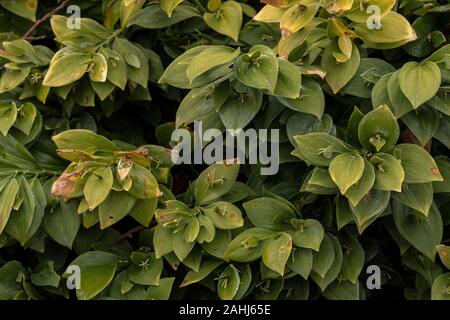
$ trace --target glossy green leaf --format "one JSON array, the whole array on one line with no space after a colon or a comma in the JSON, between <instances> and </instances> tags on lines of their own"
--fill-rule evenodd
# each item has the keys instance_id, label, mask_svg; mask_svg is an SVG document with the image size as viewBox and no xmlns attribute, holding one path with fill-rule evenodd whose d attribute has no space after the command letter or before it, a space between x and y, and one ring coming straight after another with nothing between
<instances>
[{"instance_id":1,"label":"glossy green leaf","mask_svg":"<svg viewBox=\"0 0 450 320\"><path fill-rule=\"evenodd\" d=\"M221 34L223 34L231 38L235 41L238 41L239 33L242 23L243 14L242 12L242 8L236 1L229 0L221 4L219 9L213 13L209 12L205 13L203 17L206 24L212 29Z\"/></svg>"},{"instance_id":2,"label":"glossy green leaf","mask_svg":"<svg viewBox=\"0 0 450 320\"><path fill-rule=\"evenodd\" d=\"M399 81L401 90L412 104L414 108L417 108L424 103L432 98L437 92L441 83L441 75L439 67L433 61L426 61L420 64L416 62L410 62L405 64L400 71L399 76Z\"/></svg>"},{"instance_id":3,"label":"glossy green leaf","mask_svg":"<svg viewBox=\"0 0 450 320\"><path fill-rule=\"evenodd\" d=\"M399 138L400 132L399 126L393 114L386 105L382 105L366 114L361 121L358 128L358 134L360 143L368 150L374 152L387 151L393 148Z\"/></svg>"},{"instance_id":4,"label":"glossy green leaf","mask_svg":"<svg viewBox=\"0 0 450 320\"><path fill-rule=\"evenodd\" d=\"M118 257L110 253L99 251L91 251L93 252L88 252L81 255L71 262L71 265L78 266L80 269L80 282L81 288L77 290L77 297L81 300L88 300L93 298L99 294L112 281L115 274L118 262Z\"/></svg>"},{"instance_id":5,"label":"glossy green leaf","mask_svg":"<svg viewBox=\"0 0 450 320\"><path fill-rule=\"evenodd\" d=\"M401 192L403 183L405 179L405 173L401 161L393 156L389 154L385 153L377 153L369 160L374 167L375 171L375 181L374 188L378 190L392 191Z\"/></svg>"},{"instance_id":6,"label":"glossy green leaf","mask_svg":"<svg viewBox=\"0 0 450 320\"><path fill-rule=\"evenodd\" d=\"M408 208L397 201L394 201L393 210L393 215L395 224L400 234L418 250L430 259L433 260L437 251L436 246L440 244L441 242L443 231L442 219L439 210L435 204L432 205L428 215L428 219L424 220L420 213L415 213L413 209Z\"/></svg>"},{"instance_id":7,"label":"glossy green leaf","mask_svg":"<svg viewBox=\"0 0 450 320\"><path fill-rule=\"evenodd\" d=\"M333 54L333 53L340 52L338 45L337 40L333 40L326 48L322 56L321 65L327 72L325 79L332 90L335 94L341 90L355 75L358 69L360 62L360 56L358 48L353 44L352 47L352 54L350 58L345 62L337 62Z\"/></svg>"},{"instance_id":8,"label":"glossy green leaf","mask_svg":"<svg viewBox=\"0 0 450 320\"><path fill-rule=\"evenodd\" d=\"M342 194L345 194L349 188L359 181L363 174L365 165L362 157L357 154L344 153L335 157L330 164L329 169L330 176L339 188Z\"/></svg>"},{"instance_id":9,"label":"glossy green leaf","mask_svg":"<svg viewBox=\"0 0 450 320\"><path fill-rule=\"evenodd\" d=\"M395 151L398 155L405 173L404 183L410 184L419 183L424 183L443 180L438 167L434 160L427 151L417 145L409 144L401 144L395 147Z\"/></svg>"},{"instance_id":10,"label":"glossy green leaf","mask_svg":"<svg viewBox=\"0 0 450 320\"><path fill-rule=\"evenodd\" d=\"M248 86L259 89L267 89L270 93L274 93L278 77L278 60L270 48L260 45L258 45L251 48L248 54L243 55L236 60L234 66L234 71L237 79Z\"/></svg>"},{"instance_id":11,"label":"glossy green leaf","mask_svg":"<svg viewBox=\"0 0 450 320\"><path fill-rule=\"evenodd\" d=\"M272 270L283 276L284 272L285 266L291 253L292 247L292 240L291 236L287 233L281 233L278 237L273 239L269 240L263 252L262 256L262 260L265 265Z\"/></svg>"}]
</instances>

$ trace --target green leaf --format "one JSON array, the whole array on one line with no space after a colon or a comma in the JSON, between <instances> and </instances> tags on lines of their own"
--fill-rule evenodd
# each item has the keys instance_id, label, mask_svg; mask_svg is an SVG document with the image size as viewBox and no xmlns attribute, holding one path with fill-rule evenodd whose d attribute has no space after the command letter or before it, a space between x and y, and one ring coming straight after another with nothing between
<instances>
[{"instance_id":1,"label":"green leaf","mask_svg":"<svg viewBox=\"0 0 450 320\"><path fill-rule=\"evenodd\" d=\"M321 120L324 112L325 106L325 98L322 90L319 84L315 81L306 77L301 84L295 87L298 92L299 88L301 93L297 92L298 97L299 98L281 97L277 97L277 100L290 109L315 116L317 119Z\"/></svg>"},{"instance_id":2,"label":"green leaf","mask_svg":"<svg viewBox=\"0 0 450 320\"><path fill-rule=\"evenodd\" d=\"M223 230L217 229L214 235L213 240L207 243L202 243L202 248L209 254L215 257L222 259L226 250L228 247L231 241L231 232L227 230Z\"/></svg>"},{"instance_id":3,"label":"green leaf","mask_svg":"<svg viewBox=\"0 0 450 320\"><path fill-rule=\"evenodd\" d=\"M269 240L263 252L262 256L262 260L265 265L272 270L283 276L285 267L291 253L292 247L292 240L291 236L287 233L283 232L277 238Z\"/></svg>"},{"instance_id":4,"label":"green leaf","mask_svg":"<svg viewBox=\"0 0 450 320\"><path fill-rule=\"evenodd\" d=\"M361 121L358 128L358 135L360 143L368 150L374 152L387 151L393 148L397 142L400 134L399 126L395 117L391 111L386 105L382 105L366 114Z\"/></svg>"},{"instance_id":5,"label":"green leaf","mask_svg":"<svg viewBox=\"0 0 450 320\"><path fill-rule=\"evenodd\" d=\"M360 123L364 116L364 114L355 106L351 115L348 121L347 128L346 137L348 142L352 145L356 147L360 147L360 144L358 136L358 128Z\"/></svg>"},{"instance_id":6,"label":"green leaf","mask_svg":"<svg viewBox=\"0 0 450 320\"><path fill-rule=\"evenodd\" d=\"M105 200L99 205L98 210L100 221L100 228L104 229L114 224L124 218L132 209L136 202L136 199L124 192L111 191Z\"/></svg>"},{"instance_id":7,"label":"green leaf","mask_svg":"<svg viewBox=\"0 0 450 320\"><path fill-rule=\"evenodd\" d=\"M211 220L217 228L225 230L238 228L243 226L244 222L243 220L241 211L237 207L230 203L220 201L201 209L207 217L211 219Z\"/></svg>"},{"instance_id":8,"label":"green leaf","mask_svg":"<svg viewBox=\"0 0 450 320\"><path fill-rule=\"evenodd\" d=\"M113 45L113 49L119 53L124 59L127 65L127 74L129 79L134 82L135 82L146 89L149 79L149 65L147 57L141 48L129 41L121 38L115 38Z\"/></svg>"},{"instance_id":9,"label":"green leaf","mask_svg":"<svg viewBox=\"0 0 450 320\"><path fill-rule=\"evenodd\" d=\"M440 121L440 113L434 108L426 106L423 106L418 109L403 116L401 119L417 138L422 146L425 146L432 138L435 134L438 128Z\"/></svg>"},{"instance_id":10,"label":"green leaf","mask_svg":"<svg viewBox=\"0 0 450 320\"><path fill-rule=\"evenodd\" d=\"M450 159L444 156L440 156L435 158L435 160L440 170L441 174L443 177L443 181L439 181L439 182L436 181L432 183L433 187L433 192L436 193L450 193L450 184L446 182L450 181Z\"/></svg>"},{"instance_id":11,"label":"green leaf","mask_svg":"<svg viewBox=\"0 0 450 320\"><path fill-rule=\"evenodd\" d=\"M395 151L399 156L405 175L404 183L410 184L419 183L424 183L436 181L444 181L434 160L426 150L414 144L401 144L395 147Z\"/></svg>"},{"instance_id":12,"label":"green leaf","mask_svg":"<svg viewBox=\"0 0 450 320\"><path fill-rule=\"evenodd\" d=\"M219 112L220 118L227 129L243 129L257 114L262 106L263 95L261 91L249 87L245 93L237 93L230 95L220 108Z\"/></svg>"},{"instance_id":13,"label":"green leaf","mask_svg":"<svg viewBox=\"0 0 450 320\"><path fill-rule=\"evenodd\" d=\"M421 213L422 213L425 218L427 218L433 201L433 187L431 183L423 183L419 184L404 184L400 193L396 192L392 194L393 198L395 199L404 205L416 210Z\"/></svg>"},{"instance_id":14,"label":"green leaf","mask_svg":"<svg viewBox=\"0 0 450 320\"><path fill-rule=\"evenodd\" d=\"M393 11L390 11L382 17L380 22L383 28L373 28L369 29L367 26L367 20L361 23L354 24L354 30L363 40L368 47L373 48L381 48L386 49L398 47L408 42L415 40L417 37L413 29L406 18L399 14Z\"/></svg>"},{"instance_id":15,"label":"green leaf","mask_svg":"<svg viewBox=\"0 0 450 320\"><path fill-rule=\"evenodd\" d=\"M14 126L25 134L28 135L30 134L33 124L36 118L37 112L37 110L33 103L27 102L26 102L20 106Z\"/></svg>"},{"instance_id":16,"label":"green leaf","mask_svg":"<svg viewBox=\"0 0 450 320\"><path fill-rule=\"evenodd\" d=\"M345 280L335 280L329 285L323 293L324 297L329 300L360 300L360 285L358 281L355 283Z\"/></svg>"},{"instance_id":17,"label":"green leaf","mask_svg":"<svg viewBox=\"0 0 450 320\"><path fill-rule=\"evenodd\" d=\"M350 207L349 201L344 197L340 195L337 195L336 204L336 222L338 229L339 230L340 230L348 224L354 222L353 213Z\"/></svg>"},{"instance_id":18,"label":"green leaf","mask_svg":"<svg viewBox=\"0 0 450 320\"><path fill-rule=\"evenodd\" d=\"M437 251L442 262L447 269L450 269L450 247L441 244L436 247Z\"/></svg>"},{"instance_id":19,"label":"green leaf","mask_svg":"<svg viewBox=\"0 0 450 320\"><path fill-rule=\"evenodd\" d=\"M10 217L11 211L19 191L19 184L16 179L12 179L2 188L0 196L0 234L2 233Z\"/></svg>"},{"instance_id":20,"label":"green leaf","mask_svg":"<svg viewBox=\"0 0 450 320\"><path fill-rule=\"evenodd\" d=\"M265 240L272 238L275 234L271 231L263 229L257 228L253 228L244 231L238 235L231 241L226 250L223 258L228 259L233 261L244 262L248 262L256 260L261 257L262 254L265 247Z\"/></svg>"},{"instance_id":21,"label":"green leaf","mask_svg":"<svg viewBox=\"0 0 450 320\"><path fill-rule=\"evenodd\" d=\"M217 267L223 263L224 262L216 259L209 259L205 261L202 261L202 263L198 271L190 270L186 275L184 279L180 285L180 287L184 287L194 283L198 283L212 273Z\"/></svg>"},{"instance_id":22,"label":"green leaf","mask_svg":"<svg viewBox=\"0 0 450 320\"><path fill-rule=\"evenodd\" d=\"M91 61L91 55L84 53L71 52L73 53L59 54L61 55L56 54L53 58L50 64L49 70L48 70L42 83L44 86L53 87L60 87L74 82L80 79L84 74L87 70Z\"/></svg>"},{"instance_id":23,"label":"green leaf","mask_svg":"<svg viewBox=\"0 0 450 320\"><path fill-rule=\"evenodd\" d=\"M261 197L244 203L243 206L247 214L248 219L250 220L255 227L271 230L277 230L281 231L290 226L289 221L295 217L293 210L286 204L278 200L267 197Z\"/></svg>"},{"instance_id":24,"label":"green leaf","mask_svg":"<svg viewBox=\"0 0 450 320\"><path fill-rule=\"evenodd\" d=\"M351 209L357 225L362 226L373 218L377 217L385 210L389 203L390 197L390 191L372 190L359 202L360 203L356 206L349 205Z\"/></svg>"},{"instance_id":25,"label":"green leaf","mask_svg":"<svg viewBox=\"0 0 450 320\"><path fill-rule=\"evenodd\" d=\"M136 13L129 19L128 23L128 27L135 25L148 29L158 29L165 28L172 25L180 22L187 19L195 17L201 17L200 13L197 8L189 5L180 4L173 9L171 17L168 17L167 13L163 10L162 6L158 3L159 4L151 4L148 6L143 8ZM148 19L148 17L152 17L152 19Z\"/></svg>"},{"instance_id":26,"label":"green leaf","mask_svg":"<svg viewBox=\"0 0 450 320\"><path fill-rule=\"evenodd\" d=\"M238 270L232 265L230 265L223 270L219 277L219 280L217 284L217 293L220 299L225 300L232 300L235 296L239 288L240 283L240 279Z\"/></svg>"},{"instance_id":27,"label":"green leaf","mask_svg":"<svg viewBox=\"0 0 450 320\"><path fill-rule=\"evenodd\" d=\"M200 230L200 226L197 218L195 217L190 217L192 218L188 218L188 222L185 228L184 234L185 236L185 240L189 243L194 242L196 239Z\"/></svg>"},{"instance_id":28,"label":"green leaf","mask_svg":"<svg viewBox=\"0 0 450 320\"><path fill-rule=\"evenodd\" d=\"M299 135L294 137L296 144L297 142L298 149L301 153L302 159L316 166L329 166L332 161L337 155L353 151L353 148L342 141L328 134L316 132L318 133L311 133L303 135ZM299 154L293 154L297 156Z\"/></svg>"},{"instance_id":29,"label":"green leaf","mask_svg":"<svg viewBox=\"0 0 450 320\"><path fill-rule=\"evenodd\" d=\"M349 200L353 206L357 206L358 204L365 195L367 195L374 185L375 179L375 172L373 167L368 160L364 159L364 170L362 175L360 179L345 192L345 197L349 199Z\"/></svg>"},{"instance_id":30,"label":"green leaf","mask_svg":"<svg viewBox=\"0 0 450 320\"><path fill-rule=\"evenodd\" d=\"M0 93L8 92L8 91L12 90L18 86L25 81L25 80L29 74L30 70L30 68L23 68L19 69L7 69L2 75L0 79Z\"/></svg>"},{"instance_id":31,"label":"green leaf","mask_svg":"<svg viewBox=\"0 0 450 320\"><path fill-rule=\"evenodd\" d=\"M227 64L218 66L206 71L192 81L189 81L187 74L187 69L193 59L194 59L205 50L212 46L200 45L188 50L176 58L165 70L158 82L161 83L166 83L175 87L187 89L201 87L209 84L216 79L225 75L231 71Z\"/></svg>"},{"instance_id":32,"label":"green leaf","mask_svg":"<svg viewBox=\"0 0 450 320\"><path fill-rule=\"evenodd\" d=\"M101 48L99 53L105 57L107 64L107 74L106 79L113 84L118 87L122 90L124 90L128 79L127 72L127 66L123 57L118 52L111 50L107 48Z\"/></svg>"},{"instance_id":33,"label":"green leaf","mask_svg":"<svg viewBox=\"0 0 450 320\"><path fill-rule=\"evenodd\" d=\"M2 102L0 102L0 131L5 137L15 122L17 118L17 108L15 103L13 102L8 103Z\"/></svg>"},{"instance_id":34,"label":"green leaf","mask_svg":"<svg viewBox=\"0 0 450 320\"><path fill-rule=\"evenodd\" d=\"M173 230L169 228L167 228L159 224L155 227L155 228L153 240L153 244L155 252L156 258L158 259L167 254L173 251L172 242L173 234Z\"/></svg>"},{"instance_id":35,"label":"green leaf","mask_svg":"<svg viewBox=\"0 0 450 320\"><path fill-rule=\"evenodd\" d=\"M192 250L195 244L195 242L194 241L190 242L187 241L186 232L186 227L173 234L173 238L172 247L174 252L180 261L183 261L189 254Z\"/></svg>"},{"instance_id":36,"label":"green leaf","mask_svg":"<svg viewBox=\"0 0 450 320\"><path fill-rule=\"evenodd\" d=\"M377 153L371 157L370 162L374 166L375 170L375 181L374 188L378 190L392 191L401 192L403 183L405 178L405 173L400 160L389 154L383 153Z\"/></svg>"},{"instance_id":37,"label":"green leaf","mask_svg":"<svg viewBox=\"0 0 450 320\"><path fill-rule=\"evenodd\" d=\"M59 284L60 280L60 276L55 272L54 267L54 262L47 260L41 262L33 269L33 273L31 274L30 279L33 284L37 286L49 286L57 288Z\"/></svg>"},{"instance_id":38,"label":"green leaf","mask_svg":"<svg viewBox=\"0 0 450 320\"><path fill-rule=\"evenodd\" d=\"M131 255L131 260L133 263L128 270L128 276L130 281L137 284L141 285L145 285L160 286L160 276L163 270L163 259L156 259L154 253L133 252Z\"/></svg>"},{"instance_id":39,"label":"green leaf","mask_svg":"<svg viewBox=\"0 0 450 320\"><path fill-rule=\"evenodd\" d=\"M432 98L438 92L441 82L441 73L439 67L433 61L425 61L421 63L415 62L407 62L401 69L399 75L399 81L401 90L412 104L414 109L418 108L421 105Z\"/></svg>"},{"instance_id":40,"label":"green leaf","mask_svg":"<svg viewBox=\"0 0 450 320\"><path fill-rule=\"evenodd\" d=\"M374 58L361 58L361 61L358 70L352 80L342 89L344 93L363 98L370 98L372 92L373 86L379 79L385 75L395 71L395 69L392 65L385 61L380 59ZM386 105L386 102L381 103Z\"/></svg>"},{"instance_id":41,"label":"green leaf","mask_svg":"<svg viewBox=\"0 0 450 320\"><path fill-rule=\"evenodd\" d=\"M396 71L389 76L387 82L387 93L388 95L383 104L387 104L393 111L396 117L399 118L407 114L414 109L411 103L401 90L400 86L399 77L400 71Z\"/></svg>"},{"instance_id":42,"label":"green leaf","mask_svg":"<svg viewBox=\"0 0 450 320\"><path fill-rule=\"evenodd\" d=\"M288 260L287 265L290 269L298 274L306 280L307 280L312 269L313 263L313 257L312 250L303 248L297 248L293 247L293 252Z\"/></svg>"},{"instance_id":43,"label":"green leaf","mask_svg":"<svg viewBox=\"0 0 450 320\"><path fill-rule=\"evenodd\" d=\"M448 292L448 288L450 285L450 273L445 273L436 278L432 286L431 291L431 299L434 300L450 300L450 295Z\"/></svg>"},{"instance_id":44,"label":"green leaf","mask_svg":"<svg viewBox=\"0 0 450 320\"><path fill-rule=\"evenodd\" d=\"M23 245L31 239L36 233L41 225L41 223L45 213L45 209L47 205L47 201L45 192L38 178L34 177L29 183L34 200L34 207L32 208L33 214L32 212L31 222L27 223L27 227L20 236L20 234L16 237L21 243ZM7 227L8 234L12 235L11 229L18 229L14 217L12 220L10 216L10 221ZM19 220L23 219L22 218L20 213L24 211L26 207L24 204L24 208L19 208L18 215ZM24 218L27 220L28 216Z\"/></svg>"},{"instance_id":45,"label":"green leaf","mask_svg":"<svg viewBox=\"0 0 450 320\"><path fill-rule=\"evenodd\" d=\"M60 200L59 204L52 212L45 214L45 215L42 221L42 227L54 241L70 249L77 234L80 226L80 217L77 212L78 205L76 201L65 202Z\"/></svg>"},{"instance_id":46,"label":"green leaf","mask_svg":"<svg viewBox=\"0 0 450 320\"><path fill-rule=\"evenodd\" d=\"M163 278L159 280L160 285L158 286L149 286L146 291L145 296L146 300L169 300L175 278L173 277L169 277L171 278Z\"/></svg>"},{"instance_id":47,"label":"green leaf","mask_svg":"<svg viewBox=\"0 0 450 320\"><path fill-rule=\"evenodd\" d=\"M123 30L127 25L127 23L132 16L145 4L145 0L133 0L129 1L124 1L120 2L119 14L120 20L120 26Z\"/></svg>"},{"instance_id":48,"label":"green leaf","mask_svg":"<svg viewBox=\"0 0 450 320\"><path fill-rule=\"evenodd\" d=\"M234 49L229 47L223 46L207 46L207 48L202 51L191 60L188 65L186 71L186 75L190 83L191 83L198 77L203 74L207 71L217 66L226 64L231 62L240 54L240 49Z\"/></svg>"},{"instance_id":49,"label":"green leaf","mask_svg":"<svg viewBox=\"0 0 450 320\"><path fill-rule=\"evenodd\" d=\"M31 186L23 175L18 179L19 185L19 189L17 198L22 200L19 208L16 208L17 211L13 211L9 218L9 220L5 230L13 237L19 241L23 246L30 237L29 232L32 225L35 211L36 201Z\"/></svg>"},{"instance_id":50,"label":"green leaf","mask_svg":"<svg viewBox=\"0 0 450 320\"><path fill-rule=\"evenodd\" d=\"M84 151L118 151L118 148L110 141L104 137L93 132L89 130L81 129L65 130L51 138L59 149L70 149Z\"/></svg>"},{"instance_id":51,"label":"green leaf","mask_svg":"<svg viewBox=\"0 0 450 320\"><path fill-rule=\"evenodd\" d=\"M158 182L151 172L146 168L138 164L134 164L128 176L132 181L131 188L127 191L130 195L138 199L146 199L150 198L159 197L161 193L159 187Z\"/></svg>"},{"instance_id":52,"label":"green leaf","mask_svg":"<svg viewBox=\"0 0 450 320\"><path fill-rule=\"evenodd\" d=\"M343 260L343 256L341 246L338 240L334 236L330 235L329 236L332 246L334 252L333 256L332 265L324 275L323 277L319 274L314 271L311 273L311 277L314 281L320 288L322 292L336 279L339 274L341 270Z\"/></svg>"},{"instance_id":53,"label":"green leaf","mask_svg":"<svg viewBox=\"0 0 450 320\"><path fill-rule=\"evenodd\" d=\"M359 181L363 174L365 165L362 157L358 154L343 153L335 157L330 164L329 169L330 176L339 188L342 194L345 194L349 188Z\"/></svg>"},{"instance_id":54,"label":"green leaf","mask_svg":"<svg viewBox=\"0 0 450 320\"><path fill-rule=\"evenodd\" d=\"M104 201L107 197L113 185L113 176L112 171L110 167L101 167L92 171L92 172L87 179L84 188L84 196L88 204L89 210L93 210Z\"/></svg>"},{"instance_id":55,"label":"green leaf","mask_svg":"<svg viewBox=\"0 0 450 320\"><path fill-rule=\"evenodd\" d=\"M434 261L434 258L437 250L436 246L440 244L442 239L443 231L442 217L437 206L433 203L429 212L428 219L423 219L422 215L394 200L393 205L393 216L395 225L402 236L418 250L430 259Z\"/></svg>"},{"instance_id":56,"label":"green leaf","mask_svg":"<svg viewBox=\"0 0 450 320\"><path fill-rule=\"evenodd\" d=\"M311 174L307 176L301 189L302 193L304 191L320 194L335 194L339 192L339 190L337 186L332 179L330 175L328 170L319 167L315 167ZM305 183L306 183L306 187L304 188ZM309 180L308 177L309 176Z\"/></svg>"},{"instance_id":57,"label":"green leaf","mask_svg":"<svg viewBox=\"0 0 450 320\"><path fill-rule=\"evenodd\" d=\"M196 241L199 243L208 243L214 240L216 235L216 228L212 220L206 216L202 215L199 215L198 218L200 228Z\"/></svg>"},{"instance_id":58,"label":"green leaf","mask_svg":"<svg viewBox=\"0 0 450 320\"><path fill-rule=\"evenodd\" d=\"M301 0L296 3L285 11L282 15L280 21L280 27L283 38L284 39L295 33L305 27L311 21L318 11L320 7L320 2L312 0ZM267 15L264 20L268 19Z\"/></svg>"},{"instance_id":59,"label":"green leaf","mask_svg":"<svg viewBox=\"0 0 450 320\"><path fill-rule=\"evenodd\" d=\"M291 223L296 230L290 232L294 245L297 247L312 249L318 252L324 237L324 229L321 223L314 219L291 219Z\"/></svg>"},{"instance_id":60,"label":"green leaf","mask_svg":"<svg viewBox=\"0 0 450 320\"><path fill-rule=\"evenodd\" d=\"M234 298L236 300L241 300L247 293L252 283L252 271L250 267L250 264L245 264L243 265L242 265L238 268L240 281L238 290Z\"/></svg>"},{"instance_id":61,"label":"green leaf","mask_svg":"<svg viewBox=\"0 0 450 320\"><path fill-rule=\"evenodd\" d=\"M158 198L154 197L156 198L141 199L137 200L135 204L130 212L130 216L131 216L142 225L147 227L149 226L152 219L156 210L158 202Z\"/></svg>"},{"instance_id":62,"label":"green leaf","mask_svg":"<svg viewBox=\"0 0 450 320\"><path fill-rule=\"evenodd\" d=\"M163 0L160 2L163 10L166 12L168 17L170 18L173 12L173 10L184 0Z\"/></svg>"},{"instance_id":63,"label":"green leaf","mask_svg":"<svg viewBox=\"0 0 450 320\"><path fill-rule=\"evenodd\" d=\"M4 300L8 299L12 299L17 296L23 291L23 287L21 281L23 279L26 270L24 268L18 261L10 261L3 264L0 268L0 279L2 279L0 282L0 298Z\"/></svg>"},{"instance_id":64,"label":"green leaf","mask_svg":"<svg viewBox=\"0 0 450 320\"><path fill-rule=\"evenodd\" d=\"M62 49L63 52L73 52L73 49L78 49L81 51L86 51L86 49L95 50L101 46L107 41L113 37L113 31L107 29L95 20L88 18L79 18L79 27L74 27L73 23L68 19L73 19L73 17L68 17L60 15L52 15L50 21L53 33L56 35L56 41L61 43L68 47L69 51L65 48Z\"/></svg>"},{"instance_id":65,"label":"green leaf","mask_svg":"<svg viewBox=\"0 0 450 320\"><path fill-rule=\"evenodd\" d=\"M318 252L313 252L313 263L312 270L321 277L324 277L325 275L332 266L335 258L335 254L333 246L333 242L328 234L325 234L323 240L321 244Z\"/></svg>"},{"instance_id":66,"label":"green leaf","mask_svg":"<svg viewBox=\"0 0 450 320\"><path fill-rule=\"evenodd\" d=\"M218 10L212 13L211 12L207 12L203 15L205 23L212 29L217 32L221 34L225 35L231 38L235 41L238 41L239 33L242 23L243 14L242 12L242 8L239 3L230 0L223 3Z\"/></svg>"},{"instance_id":67,"label":"green leaf","mask_svg":"<svg viewBox=\"0 0 450 320\"><path fill-rule=\"evenodd\" d=\"M360 56L358 48L352 43L352 55L347 61L343 62L337 62L333 54L340 51L337 40L333 40L325 49L322 56L321 65L326 71L325 79L331 88L334 94L338 92L353 78L357 71L360 63Z\"/></svg>"},{"instance_id":68,"label":"green leaf","mask_svg":"<svg viewBox=\"0 0 450 320\"><path fill-rule=\"evenodd\" d=\"M236 60L234 64L234 71L237 79L248 86L259 89L267 89L272 94L274 93L278 77L278 60L272 51L272 50L267 47L260 45L252 47L249 51L249 53L243 55Z\"/></svg>"},{"instance_id":69,"label":"green leaf","mask_svg":"<svg viewBox=\"0 0 450 320\"><path fill-rule=\"evenodd\" d=\"M34 22L36 19L36 13L38 5L38 0L16 0L12 1L4 1L0 2L1 6L17 15Z\"/></svg>"},{"instance_id":70,"label":"green leaf","mask_svg":"<svg viewBox=\"0 0 450 320\"><path fill-rule=\"evenodd\" d=\"M351 9L345 12L343 15L352 21L362 23L367 23L368 19L373 16L372 11L366 9L371 5L377 5L380 10L380 17L382 17L389 13L394 6L396 2L395 0L369 0L365 1L361 0L355 0Z\"/></svg>"},{"instance_id":71,"label":"green leaf","mask_svg":"<svg viewBox=\"0 0 450 320\"><path fill-rule=\"evenodd\" d=\"M274 93L274 95L288 98L295 99L299 98L300 94L299 89L301 87L302 81L301 73L298 67L292 63L288 61L280 59L278 63L279 68L278 77Z\"/></svg>"},{"instance_id":72,"label":"green leaf","mask_svg":"<svg viewBox=\"0 0 450 320\"><path fill-rule=\"evenodd\" d=\"M93 298L103 291L113 279L115 274L118 262L118 257L110 253L99 251L92 251L83 254L76 258L71 264L80 268L80 282L81 288L76 291L79 300L88 300Z\"/></svg>"},{"instance_id":73,"label":"green leaf","mask_svg":"<svg viewBox=\"0 0 450 320\"><path fill-rule=\"evenodd\" d=\"M357 284L358 278L363 268L365 261L365 253L363 248L357 239L357 238L349 234L341 239L342 248L344 248L342 265L342 269L341 271L344 278L354 284Z\"/></svg>"},{"instance_id":74,"label":"green leaf","mask_svg":"<svg viewBox=\"0 0 450 320\"><path fill-rule=\"evenodd\" d=\"M99 53L95 53L92 58L92 62L93 66L91 70L89 71L89 75L91 80L97 82L105 82L107 78L108 70L108 65L106 59L106 57Z\"/></svg>"},{"instance_id":75,"label":"green leaf","mask_svg":"<svg viewBox=\"0 0 450 320\"><path fill-rule=\"evenodd\" d=\"M191 90L186 96L185 96L177 110L176 117L176 127L179 127L183 125L187 125L195 121L201 119L209 114L214 111L214 108L221 107L216 105L215 92L213 88L209 88L205 90L201 88ZM226 100L227 96L223 98Z\"/></svg>"},{"instance_id":76,"label":"green leaf","mask_svg":"<svg viewBox=\"0 0 450 320\"><path fill-rule=\"evenodd\" d=\"M226 163L224 164L214 164L210 166L200 174L195 184L195 193L196 203L199 205L212 201L224 195L230 191L235 183L239 170L239 163Z\"/></svg>"}]
</instances>

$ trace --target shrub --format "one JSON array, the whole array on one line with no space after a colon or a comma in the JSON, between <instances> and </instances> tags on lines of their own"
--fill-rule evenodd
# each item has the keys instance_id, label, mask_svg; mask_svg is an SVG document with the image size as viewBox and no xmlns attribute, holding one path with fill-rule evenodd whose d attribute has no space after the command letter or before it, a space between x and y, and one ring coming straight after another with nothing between
<instances>
[{"instance_id":1,"label":"shrub","mask_svg":"<svg viewBox=\"0 0 450 320\"><path fill-rule=\"evenodd\" d=\"M5 1L1 4L0 151L0 299L194 299L368 299L373 298L450 299L450 182L450 100L448 94L450 86L450 1L374 0L266 0L261 3L227 0L162 0L158 2L141 0ZM234 155L221 160L222 147ZM252 133L275 133L252 139Z\"/></svg>"}]
</instances>

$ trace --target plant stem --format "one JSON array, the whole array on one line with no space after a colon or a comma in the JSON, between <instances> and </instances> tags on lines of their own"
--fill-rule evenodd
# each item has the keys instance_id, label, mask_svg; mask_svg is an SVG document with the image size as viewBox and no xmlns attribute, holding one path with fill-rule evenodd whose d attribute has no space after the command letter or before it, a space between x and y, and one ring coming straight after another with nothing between
<instances>
[{"instance_id":1,"label":"plant stem","mask_svg":"<svg viewBox=\"0 0 450 320\"><path fill-rule=\"evenodd\" d=\"M66 4L71 0L64 0L64 1L59 4L59 5L49 12L45 14L42 18L38 19L25 33L22 37L22 39L28 40L30 34L40 25L47 20L53 15L59 11L66 6Z\"/></svg>"}]
</instances>

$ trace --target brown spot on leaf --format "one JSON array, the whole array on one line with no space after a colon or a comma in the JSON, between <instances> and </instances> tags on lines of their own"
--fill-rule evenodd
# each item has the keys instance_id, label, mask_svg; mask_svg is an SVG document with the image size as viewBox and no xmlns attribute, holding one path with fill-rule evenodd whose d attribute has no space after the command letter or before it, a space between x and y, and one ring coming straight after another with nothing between
<instances>
[{"instance_id":1,"label":"brown spot on leaf","mask_svg":"<svg viewBox=\"0 0 450 320\"><path fill-rule=\"evenodd\" d=\"M63 173L54 183L51 190L51 195L56 196L67 197L72 191L74 187L74 183L70 177L70 175L66 173Z\"/></svg>"},{"instance_id":2,"label":"brown spot on leaf","mask_svg":"<svg viewBox=\"0 0 450 320\"><path fill-rule=\"evenodd\" d=\"M36 0L28 0L26 4L28 8L33 9L37 8L36 7Z\"/></svg>"},{"instance_id":3,"label":"brown spot on leaf","mask_svg":"<svg viewBox=\"0 0 450 320\"><path fill-rule=\"evenodd\" d=\"M434 175L440 175L440 173L439 168L435 167L434 166L431 170Z\"/></svg>"},{"instance_id":4,"label":"brown spot on leaf","mask_svg":"<svg viewBox=\"0 0 450 320\"><path fill-rule=\"evenodd\" d=\"M282 39L284 39L284 40L288 38L292 33L291 31L285 28L282 28L281 31Z\"/></svg>"}]
</instances>

